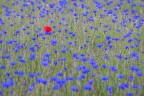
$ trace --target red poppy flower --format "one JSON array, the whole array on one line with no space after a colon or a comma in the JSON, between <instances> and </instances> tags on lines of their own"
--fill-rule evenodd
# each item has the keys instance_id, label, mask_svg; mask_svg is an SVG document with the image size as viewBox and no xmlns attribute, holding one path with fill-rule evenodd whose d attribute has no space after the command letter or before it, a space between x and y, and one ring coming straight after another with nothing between
<instances>
[{"instance_id":1,"label":"red poppy flower","mask_svg":"<svg viewBox=\"0 0 144 96\"><path fill-rule=\"evenodd\" d=\"M52 27L48 26L45 26L44 29L45 32L52 32Z\"/></svg>"}]
</instances>

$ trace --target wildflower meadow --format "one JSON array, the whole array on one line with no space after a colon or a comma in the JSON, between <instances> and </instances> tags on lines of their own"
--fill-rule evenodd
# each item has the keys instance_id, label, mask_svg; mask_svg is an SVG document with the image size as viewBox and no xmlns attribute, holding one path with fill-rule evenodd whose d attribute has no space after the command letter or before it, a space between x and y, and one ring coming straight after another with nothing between
<instances>
[{"instance_id":1,"label":"wildflower meadow","mask_svg":"<svg viewBox=\"0 0 144 96\"><path fill-rule=\"evenodd\" d=\"M144 96L144 0L0 0L0 96Z\"/></svg>"}]
</instances>

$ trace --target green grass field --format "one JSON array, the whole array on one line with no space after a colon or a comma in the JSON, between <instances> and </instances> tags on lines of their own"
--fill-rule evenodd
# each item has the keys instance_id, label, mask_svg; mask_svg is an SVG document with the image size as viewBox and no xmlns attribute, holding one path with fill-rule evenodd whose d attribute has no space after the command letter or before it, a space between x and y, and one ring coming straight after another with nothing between
<instances>
[{"instance_id":1,"label":"green grass field","mask_svg":"<svg viewBox=\"0 0 144 96\"><path fill-rule=\"evenodd\" d=\"M144 26L144 1L140 0L1 0L0 9L0 96L144 96L144 32L143 34ZM44 26L51 26L53 30L48 34L43 30Z\"/></svg>"}]
</instances>

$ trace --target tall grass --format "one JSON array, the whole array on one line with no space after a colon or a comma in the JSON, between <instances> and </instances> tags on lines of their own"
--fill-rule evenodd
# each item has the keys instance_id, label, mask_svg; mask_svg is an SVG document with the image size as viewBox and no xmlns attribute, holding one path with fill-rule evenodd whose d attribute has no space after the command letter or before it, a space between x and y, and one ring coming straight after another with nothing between
<instances>
[{"instance_id":1,"label":"tall grass","mask_svg":"<svg viewBox=\"0 0 144 96\"><path fill-rule=\"evenodd\" d=\"M108 5L109 0L70 0L61 0L62 1L67 1L67 4L62 6L59 2L60 0L46 0L46 2L40 1L42 0L1 0L0 16L2 20L0 26L0 84L0 95L5 96L54 96L143 96L144 94L143 89L144 83L143 71L144 73L144 41L143 36L144 8L144 2L139 0L134 0L129 3L125 0L113 0L113 4ZM46 24L54 28L51 35L45 33L43 29ZM57 40L57 44L52 46L52 40ZM141 28L137 28L138 24L142 24ZM107 10L112 10L112 13L107 13ZM95 7L106 4L101 8ZM83 9L80 4L85 4ZM31 5L31 1L33 1L35 5ZM132 10L138 11L134 14ZM29 58L32 55L36 56L34 57ZM29 4L26 6L22 5L24 4ZM92 12L96 9L96 13ZM104 14L104 18L100 16ZM116 22L112 22L113 18ZM55 6L52 8L49 6ZM39 9L36 7L42 7ZM30 59L34 58L34 60Z\"/></svg>"}]
</instances>

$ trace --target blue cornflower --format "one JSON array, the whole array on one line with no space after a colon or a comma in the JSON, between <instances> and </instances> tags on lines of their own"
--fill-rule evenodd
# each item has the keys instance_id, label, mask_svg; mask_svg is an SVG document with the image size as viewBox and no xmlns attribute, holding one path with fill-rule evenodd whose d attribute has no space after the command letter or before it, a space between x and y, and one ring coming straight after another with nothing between
<instances>
[{"instance_id":1,"label":"blue cornflower","mask_svg":"<svg viewBox=\"0 0 144 96\"><path fill-rule=\"evenodd\" d=\"M135 84L132 86L132 88L137 89L138 89L139 86Z\"/></svg>"},{"instance_id":2,"label":"blue cornflower","mask_svg":"<svg viewBox=\"0 0 144 96\"><path fill-rule=\"evenodd\" d=\"M8 40L6 43L6 44L11 45L13 42L13 40Z\"/></svg>"},{"instance_id":3,"label":"blue cornflower","mask_svg":"<svg viewBox=\"0 0 144 96\"><path fill-rule=\"evenodd\" d=\"M59 0L59 5L63 7L65 7L65 5L69 2L66 0Z\"/></svg>"},{"instance_id":4,"label":"blue cornflower","mask_svg":"<svg viewBox=\"0 0 144 96\"><path fill-rule=\"evenodd\" d=\"M77 66L76 69L76 70L80 71L78 70L82 70L82 67L81 66Z\"/></svg>"},{"instance_id":5,"label":"blue cornflower","mask_svg":"<svg viewBox=\"0 0 144 96\"><path fill-rule=\"evenodd\" d=\"M27 91L28 90L30 92L31 92L35 89L33 88L35 87L32 86L28 87Z\"/></svg>"},{"instance_id":6,"label":"blue cornflower","mask_svg":"<svg viewBox=\"0 0 144 96\"><path fill-rule=\"evenodd\" d=\"M83 57L85 56L87 56L83 53L79 55Z\"/></svg>"},{"instance_id":7,"label":"blue cornflower","mask_svg":"<svg viewBox=\"0 0 144 96\"><path fill-rule=\"evenodd\" d=\"M135 74L138 76L143 76L143 73L139 71Z\"/></svg>"},{"instance_id":8,"label":"blue cornflower","mask_svg":"<svg viewBox=\"0 0 144 96\"><path fill-rule=\"evenodd\" d=\"M43 79L41 78L37 78L36 81L37 83L41 83Z\"/></svg>"},{"instance_id":9,"label":"blue cornflower","mask_svg":"<svg viewBox=\"0 0 144 96\"><path fill-rule=\"evenodd\" d=\"M127 95L128 96L133 96L133 93L132 92L128 92Z\"/></svg>"},{"instance_id":10,"label":"blue cornflower","mask_svg":"<svg viewBox=\"0 0 144 96\"><path fill-rule=\"evenodd\" d=\"M135 60L139 60L139 54L136 52L132 52L130 55L130 57L134 58Z\"/></svg>"},{"instance_id":11,"label":"blue cornflower","mask_svg":"<svg viewBox=\"0 0 144 96\"><path fill-rule=\"evenodd\" d=\"M108 54L105 54L104 57L105 60L109 60L110 58Z\"/></svg>"},{"instance_id":12,"label":"blue cornflower","mask_svg":"<svg viewBox=\"0 0 144 96\"><path fill-rule=\"evenodd\" d=\"M94 27L95 26L90 26L90 29L93 29Z\"/></svg>"},{"instance_id":13,"label":"blue cornflower","mask_svg":"<svg viewBox=\"0 0 144 96\"><path fill-rule=\"evenodd\" d=\"M68 43L69 45L73 45L71 44L74 42L70 41Z\"/></svg>"},{"instance_id":14,"label":"blue cornflower","mask_svg":"<svg viewBox=\"0 0 144 96\"><path fill-rule=\"evenodd\" d=\"M54 8L55 6L55 4L49 4L50 9L51 8Z\"/></svg>"},{"instance_id":15,"label":"blue cornflower","mask_svg":"<svg viewBox=\"0 0 144 96\"><path fill-rule=\"evenodd\" d=\"M109 1L105 3L108 5L108 6L112 4L113 2L114 1Z\"/></svg>"},{"instance_id":16,"label":"blue cornflower","mask_svg":"<svg viewBox=\"0 0 144 96\"><path fill-rule=\"evenodd\" d=\"M10 24L10 26L14 26L14 24Z\"/></svg>"},{"instance_id":17,"label":"blue cornflower","mask_svg":"<svg viewBox=\"0 0 144 96\"><path fill-rule=\"evenodd\" d=\"M2 86L5 88L9 88L13 86L14 84L14 82L12 81L8 81L6 82L2 82Z\"/></svg>"},{"instance_id":18,"label":"blue cornflower","mask_svg":"<svg viewBox=\"0 0 144 96\"><path fill-rule=\"evenodd\" d=\"M18 75L24 76L26 74L24 73L26 72L17 70L16 69L15 74Z\"/></svg>"},{"instance_id":19,"label":"blue cornflower","mask_svg":"<svg viewBox=\"0 0 144 96\"><path fill-rule=\"evenodd\" d=\"M108 9L107 14L112 14L113 12L113 10L109 10Z\"/></svg>"},{"instance_id":20,"label":"blue cornflower","mask_svg":"<svg viewBox=\"0 0 144 96\"><path fill-rule=\"evenodd\" d=\"M85 65L81 65L81 70L83 70L87 68Z\"/></svg>"},{"instance_id":21,"label":"blue cornflower","mask_svg":"<svg viewBox=\"0 0 144 96\"><path fill-rule=\"evenodd\" d=\"M124 77L124 75L123 74L119 74L118 77L118 79L123 79Z\"/></svg>"},{"instance_id":22,"label":"blue cornflower","mask_svg":"<svg viewBox=\"0 0 144 96\"><path fill-rule=\"evenodd\" d=\"M50 23L54 23L54 20L50 20ZM57 27L55 26L51 26L55 29Z\"/></svg>"},{"instance_id":23,"label":"blue cornflower","mask_svg":"<svg viewBox=\"0 0 144 96\"><path fill-rule=\"evenodd\" d=\"M57 75L59 76L63 76L63 73L62 72L58 72Z\"/></svg>"},{"instance_id":24,"label":"blue cornflower","mask_svg":"<svg viewBox=\"0 0 144 96\"><path fill-rule=\"evenodd\" d=\"M128 57L123 58L126 60L127 60L130 58Z\"/></svg>"},{"instance_id":25,"label":"blue cornflower","mask_svg":"<svg viewBox=\"0 0 144 96\"><path fill-rule=\"evenodd\" d=\"M8 59L12 56L8 55L4 55L3 57L2 55L2 59Z\"/></svg>"},{"instance_id":26,"label":"blue cornflower","mask_svg":"<svg viewBox=\"0 0 144 96\"><path fill-rule=\"evenodd\" d=\"M122 60L123 58L124 57L120 54L122 53L118 54L115 54L115 57L117 57L117 59Z\"/></svg>"},{"instance_id":27,"label":"blue cornflower","mask_svg":"<svg viewBox=\"0 0 144 96\"><path fill-rule=\"evenodd\" d=\"M106 69L107 67L106 63L105 65L104 63L102 66L103 69Z\"/></svg>"},{"instance_id":28,"label":"blue cornflower","mask_svg":"<svg viewBox=\"0 0 144 96\"><path fill-rule=\"evenodd\" d=\"M91 74L91 77L95 77L97 75L95 74Z\"/></svg>"},{"instance_id":29,"label":"blue cornflower","mask_svg":"<svg viewBox=\"0 0 144 96\"><path fill-rule=\"evenodd\" d=\"M71 89L72 92L78 92L79 90L76 86L72 86Z\"/></svg>"},{"instance_id":30,"label":"blue cornflower","mask_svg":"<svg viewBox=\"0 0 144 96\"><path fill-rule=\"evenodd\" d=\"M84 85L83 88L83 90L91 91L93 88L89 85Z\"/></svg>"},{"instance_id":31,"label":"blue cornflower","mask_svg":"<svg viewBox=\"0 0 144 96\"><path fill-rule=\"evenodd\" d=\"M100 14L100 18L104 18L106 16L104 14Z\"/></svg>"},{"instance_id":32,"label":"blue cornflower","mask_svg":"<svg viewBox=\"0 0 144 96\"><path fill-rule=\"evenodd\" d=\"M129 49L129 46L127 45L123 48L128 49Z\"/></svg>"},{"instance_id":33,"label":"blue cornflower","mask_svg":"<svg viewBox=\"0 0 144 96\"><path fill-rule=\"evenodd\" d=\"M35 24L35 22L30 22L30 24Z\"/></svg>"},{"instance_id":34,"label":"blue cornflower","mask_svg":"<svg viewBox=\"0 0 144 96\"><path fill-rule=\"evenodd\" d=\"M86 40L87 43L91 41L90 40Z\"/></svg>"},{"instance_id":35,"label":"blue cornflower","mask_svg":"<svg viewBox=\"0 0 144 96\"><path fill-rule=\"evenodd\" d=\"M73 77L67 77L66 80L69 81L75 80L75 78Z\"/></svg>"},{"instance_id":36,"label":"blue cornflower","mask_svg":"<svg viewBox=\"0 0 144 96\"><path fill-rule=\"evenodd\" d=\"M117 70L117 67L115 66L110 66L110 70L114 72L118 71Z\"/></svg>"},{"instance_id":37,"label":"blue cornflower","mask_svg":"<svg viewBox=\"0 0 144 96\"><path fill-rule=\"evenodd\" d=\"M102 76L101 79L103 81L107 81L108 79L108 77L106 76Z\"/></svg>"},{"instance_id":38,"label":"blue cornflower","mask_svg":"<svg viewBox=\"0 0 144 96\"><path fill-rule=\"evenodd\" d=\"M36 36L34 36L30 39L34 41L35 39L36 41Z\"/></svg>"},{"instance_id":39,"label":"blue cornflower","mask_svg":"<svg viewBox=\"0 0 144 96\"><path fill-rule=\"evenodd\" d=\"M26 63L26 60L22 59L20 59L19 62L24 63Z\"/></svg>"},{"instance_id":40,"label":"blue cornflower","mask_svg":"<svg viewBox=\"0 0 144 96\"><path fill-rule=\"evenodd\" d=\"M30 5L26 3L25 4L24 2L23 7L28 7Z\"/></svg>"},{"instance_id":41,"label":"blue cornflower","mask_svg":"<svg viewBox=\"0 0 144 96\"><path fill-rule=\"evenodd\" d=\"M66 71L67 69L67 67L64 67L63 70Z\"/></svg>"},{"instance_id":42,"label":"blue cornflower","mask_svg":"<svg viewBox=\"0 0 144 96\"><path fill-rule=\"evenodd\" d=\"M88 74L90 71L91 70L87 68L83 70L82 71L83 74Z\"/></svg>"},{"instance_id":43,"label":"blue cornflower","mask_svg":"<svg viewBox=\"0 0 144 96\"><path fill-rule=\"evenodd\" d=\"M106 35L105 39L106 37L106 41L107 40L111 39L111 36L110 35Z\"/></svg>"},{"instance_id":44,"label":"blue cornflower","mask_svg":"<svg viewBox=\"0 0 144 96\"><path fill-rule=\"evenodd\" d=\"M136 14L138 12L136 10L132 9L131 12L132 14Z\"/></svg>"},{"instance_id":45,"label":"blue cornflower","mask_svg":"<svg viewBox=\"0 0 144 96\"><path fill-rule=\"evenodd\" d=\"M53 85L53 90L58 90L59 88L58 84L57 86L56 84L54 87Z\"/></svg>"},{"instance_id":46,"label":"blue cornflower","mask_svg":"<svg viewBox=\"0 0 144 96\"><path fill-rule=\"evenodd\" d=\"M100 43L96 45L99 49L100 48L103 46L103 43Z\"/></svg>"},{"instance_id":47,"label":"blue cornflower","mask_svg":"<svg viewBox=\"0 0 144 96\"><path fill-rule=\"evenodd\" d=\"M85 62L89 59L87 57L83 57L80 59L82 62Z\"/></svg>"},{"instance_id":48,"label":"blue cornflower","mask_svg":"<svg viewBox=\"0 0 144 96\"><path fill-rule=\"evenodd\" d=\"M66 53L68 51L66 49L62 49L61 51L62 53Z\"/></svg>"},{"instance_id":49,"label":"blue cornflower","mask_svg":"<svg viewBox=\"0 0 144 96\"><path fill-rule=\"evenodd\" d=\"M79 15L76 13L73 14L75 17Z\"/></svg>"},{"instance_id":50,"label":"blue cornflower","mask_svg":"<svg viewBox=\"0 0 144 96\"><path fill-rule=\"evenodd\" d=\"M131 50L132 49L136 47L133 45L130 46ZM134 58L135 58L135 57L134 56Z\"/></svg>"},{"instance_id":51,"label":"blue cornflower","mask_svg":"<svg viewBox=\"0 0 144 96\"><path fill-rule=\"evenodd\" d=\"M61 87L65 86L66 82L67 82L66 79L60 79L56 81L57 85L59 85Z\"/></svg>"},{"instance_id":52,"label":"blue cornflower","mask_svg":"<svg viewBox=\"0 0 144 96\"><path fill-rule=\"evenodd\" d=\"M33 8L30 10L33 12L36 10Z\"/></svg>"},{"instance_id":53,"label":"blue cornflower","mask_svg":"<svg viewBox=\"0 0 144 96\"><path fill-rule=\"evenodd\" d=\"M6 74L7 77L10 77L11 74L8 72Z\"/></svg>"},{"instance_id":54,"label":"blue cornflower","mask_svg":"<svg viewBox=\"0 0 144 96\"><path fill-rule=\"evenodd\" d=\"M56 65L59 63L55 61L53 64Z\"/></svg>"},{"instance_id":55,"label":"blue cornflower","mask_svg":"<svg viewBox=\"0 0 144 96\"><path fill-rule=\"evenodd\" d=\"M48 81L43 79L41 82L41 83L45 85L49 82Z\"/></svg>"},{"instance_id":56,"label":"blue cornflower","mask_svg":"<svg viewBox=\"0 0 144 96\"><path fill-rule=\"evenodd\" d=\"M137 72L140 71L140 68L136 66L130 66L130 68L129 66L130 70Z\"/></svg>"},{"instance_id":57,"label":"blue cornflower","mask_svg":"<svg viewBox=\"0 0 144 96\"><path fill-rule=\"evenodd\" d=\"M73 37L75 37L77 35L74 33L70 35Z\"/></svg>"},{"instance_id":58,"label":"blue cornflower","mask_svg":"<svg viewBox=\"0 0 144 96\"><path fill-rule=\"evenodd\" d=\"M89 80L88 83L89 84L91 85L95 83L94 82L93 80Z\"/></svg>"},{"instance_id":59,"label":"blue cornflower","mask_svg":"<svg viewBox=\"0 0 144 96\"><path fill-rule=\"evenodd\" d=\"M81 4L81 8L85 9L83 8L85 8L85 4Z\"/></svg>"},{"instance_id":60,"label":"blue cornflower","mask_svg":"<svg viewBox=\"0 0 144 96\"><path fill-rule=\"evenodd\" d=\"M92 67L93 68L95 69L99 67L98 66L97 64L93 64Z\"/></svg>"},{"instance_id":61,"label":"blue cornflower","mask_svg":"<svg viewBox=\"0 0 144 96\"><path fill-rule=\"evenodd\" d=\"M85 12L84 14L83 12L83 16L88 16L89 12Z\"/></svg>"},{"instance_id":62,"label":"blue cornflower","mask_svg":"<svg viewBox=\"0 0 144 96\"><path fill-rule=\"evenodd\" d=\"M50 42L53 46L57 46L56 45L58 41L55 39L51 40Z\"/></svg>"},{"instance_id":63,"label":"blue cornflower","mask_svg":"<svg viewBox=\"0 0 144 96\"><path fill-rule=\"evenodd\" d=\"M134 80L134 76L130 75L132 76L129 76L129 80L132 81Z\"/></svg>"},{"instance_id":64,"label":"blue cornflower","mask_svg":"<svg viewBox=\"0 0 144 96\"><path fill-rule=\"evenodd\" d=\"M34 46L39 47L39 43L34 43Z\"/></svg>"},{"instance_id":65,"label":"blue cornflower","mask_svg":"<svg viewBox=\"0 0 144 96\"><path fill-rule=\"evenodd\" d=\"M118 87L119 89L124 90L125 88L126 87L122 84L119 84Z\"/></svg>"},{"instance_id":66,"label":"blue cornflower","mask_svg":"<svg viewBox=\"0 0 144 96\"><path fill-rule=\"evenodd\" d=\"M51 76L51 81L57 81L59 79L55 76L53 76L52 78Z\"/></svg>"},{"instance_id":67,"label":"blue cornflower","mask_svg":"<svg viewBox=\"0 0 144 96\"><path fill-rule=\"evenodd\" d=\"M24 32L28 35L30 35L30 32Z\"/></svg>"},{"instance_id":68,"label":"blue cornflower","mask_svg":"<svg viewBox=\"0 0 144 96\"><path fill-rule=\"evenodd\" d=\"M13 61L9 63L11 64L10 65L13 67L17 64L15 63L17 62Z\"/></svg>"},{"instance_id":69,"label":"blue cornflower","mask_svg":"<svg viewBox=\"0 0 144 96\"><path fill-rule=\"evenodd\" d=\"M73 56L75 59L79 59L79 55L76 53L74 53Z\"/></svg>"},{"instance_id":70,"label":"blue cornflower","mask_svg":"<svg viewBox=\"0 0 144 96\"><path fill-rule=\"evenodd\" d=\"M34 46L32 46L28 49L32 52L35 52L36 51Z\"/></svg>"},{"instance_id":71,"label":"blue cornflower","mask_svg":"<svg viewBox=\"0 0 144 96\"><path fill-rule=\"evenodd\" d=\"M34 60L36 56L36 54L30 54L30 60Z\"/></svg>"},{"instance_id":72,"label":"blue cornflower","mask_svg":"<svg viewBox=\"0 0 144 96\"><path fill-rule=\"evenodd\" d=\"M27 30L25 29L27 28L22 28L23 31Z\"/></svg>"},{"instance_id":73,"label":"blue cornflower","mask_svg":"<svg viewBox=\"0 0 144 96\"><path fill-rule=\"evenodd\" d=\"M32 78L36 75L34 73L30 73L27 75L31 78Z\"/></svg>"},{"instance_id":74,"label":"blue cornflower","mask_svg":"<svg viewBox=\"0 0 144 96\"><path fill-rule=\"evenodd\" d=\"M112 21L114 24L117 20L116 19L112 19Z\"/></svg>"},{"instance_id":75,"label":"blue cornflower","mask_svg":"<svg viewBox=\"0 0 144 96\"><path fill-rule=\"evenodd\" d=\"M130 39L126 41L129 43L132 43L133 41L133 39L131 37Z\"/></svg>"},{"instance_id":76,"label":"blue cornflower","mask_svg":"<svg viewBox=\"0 0 144 96\"><path fill-rule=\"evenodd\" d=\"M94 30L98 30L98 27L95 27ZM100 38L100 36L97 36L97 38Z\"/></svg>"},{"instance_id":77,"label":"blue cornflower","mask_svg":"<svg viewBox=\"0 0 144 96\"><path fill-rule=\"evenodd\" d=\"M42 65L46 67L47 66L50 64L46 61L42 61Z\"/></svg>"},{"instance_id":78,"label":"blue cornflower","mask_svg":"<svg viewBox=\"0 0 144 96\"><path fill-rule=\"evenodd\" d=\"M70 38L68 36L64 36L65 40L66 39Z\"/></svg>"},{"instance_id":79,"label":"blue cornflower","mask_svg":"<svg viewBox=\"0 0 144 96\"><path fill-rule=\"evenodd\" d=\"M56 30L60 33L62 30L60 29Z\"/></svg>"},{"instance_id":80,"label":"blue cornflower","mask_svg":"<svg viewBox=\"0 0 144 96\"><path fill-rule=\"evenodd\" d=\"M50 53L46 53L45 52L44 57L50 57L52 55Z\"/></svg>"},{"instance_id":81,"label":"blue cornflower","mask_svg":"<svg viewBox=\"0 0 144 96\"><path fill-rule=\"evenodd\" d=\"M123 85L125 88L129 88L129 84L127 83L123 83Z\"/></svg>"},{"instance_id":82,"label":"blue cornflower","mask_svg":"<svg viewBox=\"0 0 144 96\"><path fill-rule=\"evenodd\" d=\"M114 88L111 86L107 86L106 89L108 91L112 91Z\"/></svg>"},{"instance_id":83,"label":"blue cornflower","mask_svg":"<svg viewBox=\"0 0 144 96\"><path fill-rule=\"evenodd\" d=\"M96 62L94 58L91 58L89 62L92 66L93 65L97 63Z\"/></svg>"},{"instance_id":84,"label":"blue cornflower","mask_svg":"<svg viewBox=\"0 0 144 96\"><path fill-rule=\"evenodd\" d=\"M6 69L8 67L6 66L0 65L0 69Z\"/></svg>"},{"instance_id":85,"label":"blue cornflower","mask_svg":"<svg viewBox=\"0 0 144 96\"><path fill-rule=\"evenodd\" d=\"M86 76L85 75L81 75L77 77L77 80L81 80L85 79Z\"/></svg>"},{"instance_id":86,"label":"blue cornflower","mask_svg":"<svg viewBox=\"0 0 144 96\"><path fill-rule=\"evenodd\" d=\"M37 83L41 83L45 85L45 83L46 85L48 81L43 79L44 78L37 78L36 81Z\"/></svg>"},{"instance_id":87,"label":"blue cornflower","mask_svg":"<svg viewBox=\"0 0 144 96\"><path fill-rule=\"evenodd\" d=\"M0 40L0 44L3 43L3 40Z\"/></svg>"},{"instance_id":88,"label":"blue cornflower","mask_svg":"<svg viewBox=\"0 0 144 96\"><path fill-rule=\"evenodd\" d=\"M46 3L46 0L42 0L42 2Z\"/></svg>"},{"instance_id":89,"label":"blue cornflower","mask_svg":"<svg viewBox=\"0 0 144 96\"><path fill-rule=\"evenodd\" d=\"M117 37L116 38L112 38L112 40L117 41L119 41L121 39Z\"/></svg>"},{"instance_id":90,"label":"blue cornflower","mask_svg":"<svg viewBox=\"0 0 144 96\"><path fill-rule=\"evenodd\" d=\"M2 96L3 92L4 91L0 90L0 96Z\"/></svg>"},{"instance_id":91,"label":"blue cornflower","mask_svg":"<svg viewBox=\"0 0 144 96\"><path fill-rule=\"evenodd\" d=\"M134 40L138 43L141 41L137 38L134 38Z\"/></svg>"},{"instance_id":92,"label":"blue cornflower","mask_svg":"<svg viewBox=\"0 0 144 96\"><path fill-rule=\"evenodd\" d=\"M62 58L57 59L61 61L66 61L66 58L64 57Z\"/></svg>"}]
</instances>

